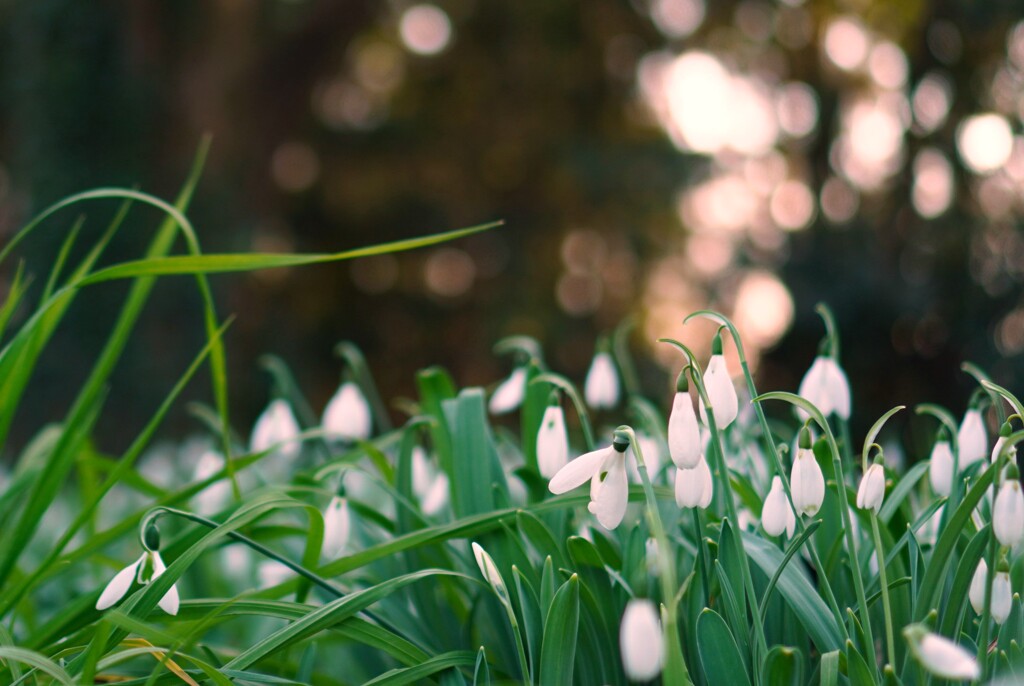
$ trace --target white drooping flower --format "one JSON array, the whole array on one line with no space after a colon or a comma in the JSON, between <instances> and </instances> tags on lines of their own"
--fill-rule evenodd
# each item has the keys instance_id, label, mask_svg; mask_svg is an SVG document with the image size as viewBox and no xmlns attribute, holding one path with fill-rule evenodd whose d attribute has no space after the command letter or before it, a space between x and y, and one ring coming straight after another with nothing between
<instances>
[{"instance_id":1,"label":"white drooping flower","mask_svg":"<svg viewBox=\"0 0 1024 686\"><path fill-rule=\"evenodd\" d=\"M663 667L664 657L664 639L658 610L649 599L631 599L627 605L622 620L620 630L620 646L623 666L626 676L633 681L650 681L659 675Z\"/></svg>"},{"instance_id":2,"label":"white drooping flower","mask_svg":"<svg viewBox=\"0 0 1024 686\"><path fill-rule=\"evenodd\" d=\"M1004 481L996 497L993 507L992 522L995 536L1002 545L1012 547L1021 542L1024 537L1024 493L1022 493L1018 470L1015 464L1011 464L1006 472Z\"/></svg>"},{"instance_id":3,"label":"white drooping flower","mask_svg":"<svg viewBox=\"0 0 1024 686\"><path fill-rule=\"evenodd\" d=\"M124 597L130 588L133 581L146 585L160 576L166 571L166 567L158 551L146 550L135 562L118 572L105 587L96 604L96 610L104 610L114 605ZM171 615L176 615L179 608L179 597L176 585L172 585L158 603L165 612Z\"/></svg>"},{"instance_id":4,"label":"white drooping flower","mask_svg":"<svg viewBox=\"0 0 1024 686\"><path fill-rule=\"evenodd\" d=\"M1004 422L1000 429L999 435L991 452L990 457L990 461L994 463L998 458L1000 453L1008 438L1012 432L1012 428L1009 422ZM1008 451L1008 459L1013 460L1016 456L1016 446L1012 446Z\"/></svg>"},{"instance_id":5,"label":"white drooping flower","mask_svg":"<svg viewBox=\"0 0 1024 686\"><path fill-rule=\"evenodd\" d=\"M689 469L679 469L676 473L674 488L676 501L679 507L690 508L698 507L705 510L710 504L713 497L713 482L711 472L703 455L701 455L695 468Z\"/></svg>"},{"instance_id":6,"label":"white drooping flower","mask_svg":"<svg viewBox=\"0 0 1024 686\"><path fill-rule=\"evenodd\" d=\"M345 441L367 440L372 434L372 415L369 403L357 384L353 382L346 382L341 385L325 407L322 419L322 428L326 438Z\"/></svg>"},{"instance_id":7,"label":"white drooping flower","mask_svg":"<svg viewBox=\"0 0 1024 686\"><path fill-rule=\"evenodd\" d=\"M345 548L349 540L351 529L351 512L346 498L341 496L333 496L323 515L324 524L323 543L321 550L321 554L324 559L330 561L337 559Z\"/></svg>"},{"instance_id":8,"label":"white drooping flower","mask_svg":"<svg viewBox=\"0 0 1024 686\"><path fill-rule=\"evenodd\" d=\"M489 409L492 414L503 414L512 411L520 406L524 399L526 391L527 369L521 366L514 369L509 376L496 388L489 401Z\"/></svg>"},{"instance_id":9,"label":"white drooping flower","mask_svg":"<svg viewBox=\"0 0 1024 686\"><path fill-rule=\"evenodd\" d=\"M727 367L726 361L722 352L721 336L716 334L712 347L712 354L704 374L703 380L708 399L713 410L717 428L723 430L727 427L736 419L738 412L738 397ZM707 424L706 408L701 397L700 402L700 413L702 421Z\"/></svg>"},{"instance_id":10,"label":"white drooping flower","mask_svg":"<svg viewBox=\"0 0 1024 686\"><path fill-rule=\"evenodd\" d=\"M702 445L699 425L690 395L686 389L676 391L668 423L668 441L670 456L676 466L681 469L691 469L695 467L700 458ZM685 381L685 372L679 377Z\"/></svg>"},{"instance_id":11,"label":"white drooping flower","mask_svg":"<svg viewBox=\"0 0 1024 686\"><path fill-rule=\"evenodd\" d=\"M567 492L589 481L591 482L591 501L588 506L589 511L596 516L600 524L608 530L616 528L623 519L628 501L628 482L625 465L625 450L627 445L615 445L589 452L572 460L549 481L549 490L556 495Z\"/></svg>"},{"instance_id":12,"label":"white drooping flower","mask_svg":"<svg viewBox=\"0 0 1024 686\"><path fill-rule=\"evenodd\" d=\"M929 480L932 488L937 496L949 496L951 492L953 473L954 456L949 442L943 433L937 440L933 447L930 458L929 473Z\"/></svg>"},{"instance_id":13,"label":"white drooping flower","mask_svg":"<svg viewBox=\"0 0 1024 686\"><path fill-rule=\"evenodd\" d=\"M300 432L300 428L288 402L282 399L273 400L256 421L250 440L250 451L254 453L262 452L273 448L277 454L288 458L295 457L300 449L300 443L296 440Z\"/></svg>"},{"instance_id":14,"label":"white drooping flower","mask_svg":"<svg viewBox=\"0 0 1024 686\"><path fill-rule=\"evenodd\" d=\"M449 483L447 475L443 470L434 467L424 449L417 445L412 451L412 489L420 503L420 507L424 515L432 516L438 513L447 505L449 498Z\"/></svg>"},{"instance_id":15,"label":"white drooping flower","mask_svg":"<svg viewBox=\"0 0 1024 686\"><path fill-rule=\"evenodd\" d=\"M212 483L194 497L197 511L209 513L214 513L225 507L231 496L231 489L230 482L226 479L221 479ZM206 481L223 470L225 462L221 454L213 450L205 450L197 461L193 474L193 481L198 482Z\"/></svg>"},{"instance_id":16,"label":"white drooping flower","mask_svg":"<svg viewBox=\"0 0 1024 686\"><path fill-rule=\"evenodd\" d=\"M550 479L563 467L568 463L569 442L565 421L564 412L560 404L555 403L548 406L544 413L538 433L536 445L536 453L539 472L545 478Z\"/></svg>"},{"instance_id":17,"label":"white drooping flower","mask_svg":"<svg viewBox=\"0 0 1024 686\"><path fill-rule=\"evenodd\" d=\"M849 419L851 411L851 393L848 380L844 372L835 359L827 355L818 355L804 376L798 390L798 395L809 401L819 409L825 417L833 413L844 419ZM801 411L801 417L806 414Z\"/></svg>"},{"instance_id":18,"label":"white drooping flower","mask_svg":"<svg viewBox=\"0 0 1024 686\"><path fill-rule=\"evenodd\" d=\"M884 468L881 463L877 462L870 466L863 477L856 496L856 504L858 508L872 510L877 515L881 509L885 493L885 477Z\"/></svg>"},{"instance_id":19,"label":"white drooping flower","mask_svg":"<svg viewBox=\"0 0 1024 686\"><path fill-rule=\"evenodd\" d=\"M1008 617L1011 611L1013 599L1013 595L1010 577L1008 569L997 571L994 577L991 594L990 612L992 617L998 624L1002 625Z\"/></svg>"},{"instance_id":20,"label":"white drooping flower","mask_svg":"<svg viewBox=\"0 0 1024 686\"><path fill-rule=\"evenodd\" d=\"M764 501L761 516L761 523L766 533L772 536L779 536L785 531L790 538L794 535L796 522L796 518L786 494L780 476L774 476L770 490Z\"/></svg>"},{"instance_id":21,"label":"white drooping flower","mask_svg":"<svg viewBox=\"0 0 1024 686\"><path fill-rule=\"evenodd\" d=\"M492 557L477 543L473 542L471 546L478 567L483 577L494 589L503 598L508 598L508 593L504 581Z\"/></svg>"},{"instance_id":22,"label":"white drooping flower","mask_svg":"<svg viewBox=\"0 0 1024 686\"><path fill-rule=\"evenodd\" d=\"M921 625L914 625L904 630L912 651L925 669L932 674L944 679L973 681L980 677L980 668L974 656L962 647L942 636L928 631Z\"/></svg>"},{"instance_id":23,"label":"white drooping flower","mask_svg":"<svg viewBox=\"0 0 1024 686\"><path fill-rule=\"evenodd\" d=\"M987 435L981 411L975 408L970 408L965 414L958 431L959 461L959 469L962 470L985 457L987 452Z\"/></svg>"},{"instance_id":24,"label":"white drooping flower","mask_svg":"<svg viewBox=\"0 0 1024 686\"><path fill-rule=\"evenodd\" d=\"M981 558L972 579L969 589L969 599L972 607L977 615L981 615L983 612L985 596L985 589L987 581L988 567L985 559Z\"/></svg>"},{"instance_id":25,"label":"white drooping flower","mask_svg":"<svg viewBox=\"0 0 1024 686\"><path fill-rule=\"evenodd\" d=\"M798 514L812 516L818 512L824 499L825 485L823 473L810 447L810 437L806 428L801 431L801 447L797 449L791 472L790 482L794 507Z\"/></svg>"},{"instance_id":26,"label":"white drooping flower","mask_svg":"<svg viewBox=\"0 0 1024 686\"><path fill-rule=\"evenodd\" d=\"M618 375L612 355L606 351L600 351L595 354L585 380L584 393L587 404L596 409L613 407L618 403L620 389Z\"/></svg>"}]
</instances>

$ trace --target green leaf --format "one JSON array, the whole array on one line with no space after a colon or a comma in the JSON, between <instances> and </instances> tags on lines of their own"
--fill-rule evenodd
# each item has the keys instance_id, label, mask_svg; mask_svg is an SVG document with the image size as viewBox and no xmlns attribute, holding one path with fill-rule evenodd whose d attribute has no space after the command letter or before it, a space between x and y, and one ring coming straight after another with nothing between
<instances>
[{"instance_id":1,"label":"green leaf","mask_svg":"<svg viewBox=\"0 0 1024 686\"><path fill-rule=\"evenodd\" d=\"M475 665L477 658L477 653L473 651L451 651L430 658L417 666L395 669L365 683L364 686L401 686L406 684L421 683L425 678L451 668Z\"/></svg>"},{"instance_id":2,"label":"green leaf","mask_svg":"<svg viewBox=\"0 0 1024 686\"><path fill-rule=\"evenodd\" d=\"M847 675L850 681L851 686L876 686L876 680L872 671L863 657L856 649L851 641L847 641L846 647L847 665Z\"/></svg>"},{"instance_id":3,"label":"green leaf","mask_svg":"<svg viewBox=\"0 0 1024 686\"><path fill-rule=\"evenodd\" d=\"M799 686L804 683L803 672L803 657L799 649L777 645L770 649L765 657L761 672L761 683L772 686Z\"/></svg>"},{"instance_id":4,"label":"green leaf","mask_svg":"<svg viewBox=\"0 0 1024 686\"><path fill-rule=\"evenodd\" d=\"M840 654L839 650L834 650L822 655L820 663L820 686L837 686L839 681L839 660Z\"/></svg>"},{"instance_id":5,"label":"green leaf","mask_svg":"<svg viewBox=\"0 0 1024 686\"><path fill-rule=\"evenodd\" d=\"M0 660L9 661L16 661L30 666L42 672L66 686L75 686L71 676L59 665L41 654L22 648L7 646L0 646Z\"/></svg>"},{"instance_id":6,"label":"green leaf","mask_svg":"<svg viewBox=\"0 0 1024 686\"><path fill-rule=\"evenodd\" d=\"M734 638L722 617L713 610L707 608L698 616L696 627L698 649L704 674L709 684L750 684L749 678L745 670L737 669L743 663Z\"/></svg>"},{"instance_id":7,"label":"green leaf","mask_svg":"<svg viewBox=\"0 0 1024 686\"><path fill-rule=\"evenodd\" d=\"M545 622L541 650L539 683L543 686L561 686L571 684L575 659L580 609L579 604L579 578L574 573L558 590L553 599Z\"/></svg>"}]
</instances>

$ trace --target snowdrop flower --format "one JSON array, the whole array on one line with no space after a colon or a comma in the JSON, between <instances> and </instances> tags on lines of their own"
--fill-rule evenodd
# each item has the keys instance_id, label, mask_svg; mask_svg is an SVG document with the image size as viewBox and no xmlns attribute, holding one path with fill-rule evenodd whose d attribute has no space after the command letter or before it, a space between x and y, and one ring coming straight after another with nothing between
<instances>
[{"instance_id":1,"label":"snowdrop flower","mask_svg":"<svg viewBox=\"0 0 1024 686\"><path fill-rule=\"evenodd\" d=\"M584 393L587 404L596 409L613 407L617 404L619 396L619 380L614 361L611 354L605 350L599 350L594 357L585 380Z\"/></svg>"},{"instance_id":2,"label":"snowdrop flower","mask_svg":"<svg viewBox=\"0 0 1024 686\"><path fill-rule=\"evenodd\" d=\"M979 562L969 587L969 599L972 607L977 615L981 615L983 612L985 595L985 588L987 580L988 568L986 561L983 556Z\"/></svg>"},{"instance_id":3,"label":"snowdrop flower","mask_svg":"<svg viewBox=\"0 0 1024 686\"><path fill-rule=\"evenodd\" d=\"M980 668L974 656L962 647L942 636L929 631L920 624L907 627L904 632L912 651L925 669L932 674L944 679L973 681L980 677Z\"/></svg>"},{"instance_id":4,"label":"snowdrop flower","mask_svg":"<svg viewBox=\"0 0 1024 686\"><path fill-rule=\"evenodd\" d=\"M717 427L722 430L729 426L735 419L738 413L738 397L727 367L723 352L721 334L716 334L712 346L712 355L704 374L704 385L711 407L714 412ZM700 410L702 421L707 424L706 410L701 398L700 403Z\"/></svg>"},{"instance_id":5,"label":"snowdrop flower","mask_svg":"<svg viewBox=\"0 0 1024 686\"><path fill-rule=\"evenodd\" d=\"M292 578L294 571L280 561L271 559L259 561L257 568L257 576L260 587L267 587L276 586L285 582Z\"/></svg>"},{"instance_id":6,"label":"snowdrop flower","mask_svg":"<svg viewBox=\"0 0 1024 686\"><path fill-rule=\"evenodd\" d=\"M350 508L345 497L336 495L330 501L323 515L324 525L323 540L321 554L324 559L330 561L337 559L348 543L351 530L351 515Z\"/></svg>"},{"instance_id":7,"label":"snowdrop flower","mask_svg":"<svg viewBox=\"0 0 1024 686\"><path fill-rule=\"evenodd\" d=\"M591 501L588 506L589 511L595 515L602 526L610 530L616 528L623 519L628 501L628 483L625 465L625 452L628 447L628 443L616 440L611 446L587 453L574 459L556 473L549 483L549 490L555 495L567 492L590 480L591 484Z\"/></svg>"},{"instance_id":8,"label":"snowdrop flower","mask_svg":"<svg viewBox=\"0 0 1024 686\"><path fill-rule=\"evenodd\" d=\"M144 585L158 578L166 571L166 567L159 553L159 534L155 525L149 525L144 535L144 552L135 562L118 572L105 587L96 603L96 609L102 611L114 605L125 596L134 581ZM176 585L172 585L158 603L165 612L171 615L176 615L179 608L179 597Z\"/></svg>"},{"instance_id":9,"label":"snowdrop flower","mask_svg":"<svg viewBox=\"0 0 1024 686\"><path fill-rule=\"evenodd\" d=\"M553 393L552 401L545 410L538 433L536 444L536 453L539 472L545 478L549 479L568 463L569 444L564 414L557 393Z\"/></svg>"},{"instance_id":10,"label":"snowdrop flower","mask_svg":"<svg viewBox=\"0 0 1024 686\"><path fill-rule=\"evenodd\" d=\"M836 360L831 356L819 354L815 359L803 378L797 394L815 405L826 417L833 413L844 419L850 419L851 395L848 379ZM806 416L806 412L800 411L801 416Z\"/></svg>"},{"instance_id":11,"label":"snowdrop flower","mask_svg":"<svg viewBox=\"0 0 1024 686\"><path fill-rule=\"evenodd\" d=\"M999 624L1003 624L1010 614L1013 596L1008 564L1004 558L1000 562L996 573L993 579L991 594L990 610L992 618ZM987 579L988 569L986 561L983 557L979 562L969 588L969 596L970 602L976 614L982 615L984 610L985 590Z\"/></svg>"},{"instance_id":12,"label":"snowdrop flower","mask_svg":"<svg viewBox=\"0 0 1024 686\"><path fill-rule=\"evenodd\" d=\"M764 502L761 515L761 524L767 534L771 536L779 536L785 531L788 537L792 538L795 532L796 518L792 508L784 490L781 478L776 475L773 479L771 488Z\"/></svg>"},{"instance_id":13,"label":"snowdrop flower","mask_svg":"<svg viewBox=\"0 0 1024 686\"><path fill-rule=\"evenodd\" d=\"M413 491L419 501L422 512L429 517L435 515L447 505L449 496L449 483L447 474L443 471L434 467L423 448L417 445L412 452L412 485Z\"/></svg>"},{"instance_id":14,"label":"snowdrop flower","mask_svg":"<svg viewBox=\"0 0 1024 686\"><path fill-rule=\"evenodd\" d=\"M951 492L954 458L945 429L941 429L938 435L930 456L929 479L932 488L937 496L949 496Z\"/></svg>"},{"instance_id":15,"label":"snowdrop flower","mask_svg":"<svg viewBox=\"0 0 1024 686\"><path fill-rule=\"evenodd\" d=\"M1008 547L1013 547L1024 539L1024 493L1022 493L1018 468L1015 463L1011 463L1004 474L1004 481L996 497L993 507L992 521L994 533L1001 544Z\"/></svg>"},{"instance_id":16,"label":"snowdrop flower","mask_svg":"<svg viewBox=\"0 0 1024 686\"><path fill-rule=\"evenodd\" d=\"M857 507L861 509L870 509L877 515L881 508L885 493L885 473L879 456L864 474L857 493L856 502Z\"/></svg>"},{"instance_id":17,"label":"snowdrop flower","mask_svg":"<svg viewBox=\"0 0 1024 686\"><path fill-rule=\"evenodd\" d=\"M963 470L970 465L984 458L987 451L987 436L984 423L980 409L972 407L966 412L958 431L959 457L959 468Z\"/></svg>"},{"instance_id":18,"label":"snowdrop flower","mask_svg":"<svg viewBox=\"0 0 1024 686\"><path fill-rule=\"evenodd\" d=\"M1000 453L1008 438L1012 432L1012 428L1008 420L1001 425L999 435L990 456L990 461L994 463L998 458ZM1009 459L1014 459L1016 455L1016 446L1009 448L1008 455Z\"/></svg>"},{"instance_id":19,"label":"snowdrop flower","mask_svg":"<svg viewBox=\"0 0 1024 686\"><path fill-rule=\"evenodd\" d=\"M492 414L502 414L510 412L519 407L522 403L526 393L527 371L525 367L521 366L515 368L507 379L506 379L496 388L489 401L489 409Z\"/></svg>"},{"instance_id":20,"label":"snowdrop flower","mask_svg":"<svg viewBox=\"0 0 1024 686\"><path fill-rule=\"evenodd\" d=\"M668 422L668 441L670 456L678 469L691 469L695 467L700 459L702 443L698 422L688 388L685 369L679 376L677 382L677 388Z\"/></svg>"},{"instance_id":21,"label":"snowdrop flower","mask_svg":"<svg viewBox=\"0 0 1024 686\"><path fill-rule=\"evenodd\" d=\"M823 501L825 485L823 473L811 449L810 433L806 426L800 432L799 444L793 464L790 481L793 500L793 504L798 514L812 516L818 512Z\"/></svg>"},{"instance_id":22,"label":"snowdrop flower","mask_svg":"<svg viewBox=\"0 0 1024 686\"><path fill-rule=\"evenodd\" d=\"M631 599L624 612L620 629L620 646L623 666L626 676L632 681L649 681L658 676L662 670L664 658L664 639L657 607L648 599Z\"/></svg>"},{"instance_id":23,"label":"snowdrop flower","mask_svg":"<svg viewBox=\"0 0 1024 686\"><path fill-rule=\"evenodd\" d=\"M372 416L368 401L356 383L346 382L341 385L325 407L322 419L322 426L325 436L330 439L349 441L367 440L372 434Z\"/></svg>"},{"instance_id":24,"label":"snowdrop flower","mask_svg":"<svg viewBox=\"0 0 1024 686\"><path fill-rule=\"evenodd\" d=\"M478 567L483 577L503 599L508 599L508 592L504 581L493 559L478 543L472 542L471 547Z\"/></svg>"},{"instance_id":25,"label":"snowdrop flower","mask_svg":"<svg viewBox=\"0 0 1024 686\"><path fill-rule=\"evenodd\" d=\"M231 487L229 482L226 478L212 483L194 497L197 510L210 513L215 512L223 508L231 497ZM220 472L224 467L225 462L222 455L212 450L206 450L202 454L196 464L193 474L193 481L199 482L207 480Z\"/></svg>"},{"instance_id":26,"label":"snowdrop flower","mask_svg":"<svg viewBox=\"0 0 1024 686\"><path fill-rule=\"evenodd\" d=\"M686 508L698 507L705 510L710 504L713 496L713 484L711 472L703 455L698 458L697 466L691 469L677 469L674 488L676 501L679 507Z\"/></svg>"},{"instance_id":27,"label":"snowdrop flower","mask_svg":"<svg viewBox=\"0 0 1024 686\"><path fill-rule=\"evenodd\" d=\"M250 442L250 451L254 453L261 452L274 448L278 454L288 458L295 457L300 449L300 444L295 440L300 432L300 428L289 404L284 399L276 399L270 403L257 420L253 430Z\"/></svg>"}]
</instances>

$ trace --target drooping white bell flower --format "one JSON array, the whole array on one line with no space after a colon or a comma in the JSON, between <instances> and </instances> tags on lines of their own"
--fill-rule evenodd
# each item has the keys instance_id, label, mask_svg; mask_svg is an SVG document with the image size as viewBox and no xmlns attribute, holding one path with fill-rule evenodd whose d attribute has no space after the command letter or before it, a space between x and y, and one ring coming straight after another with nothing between
<instances>
[{"instance_id":1,"label":"drooping white bell flower","mask_svg":"<svg viewBox=\"0 0 1024 686\"><path fill-rule=\"evenodd\" d=\"M614 445L587 453L572 460L552 477L549 483L549 490L556 495L567 492L589 481L591 482L591 500L588 506L589 511L595 515L602 526L607 529L614 529L623 519L628 501L628 483L625 465L625 452L627 444L614 443Z\"/></svg>"},{"instance_id":2,"label":"drooping white bell flower","mask_svg":"<svg viewBox=\"0 0 1024 686\"><path fill-rule=\"evenodd\" d=\"M256 421L250 440L250 451L254 453L262 452L273 448L277 454L287 458L295 457L299 453L300 445L296 439L300 433L300 427L288 402L283 399L277 399L272 401Z\"/></svg>"},{"instance_id":3,"label":"drooping white bell flower","mask_svg":"<svg viewBox=\"0 0 1024 686\"><path fill-rule=\"evenodd\" d=\"M527 371L525 367L521 366L515 368L508 377L496 388L489 401L489 409L492 414L499 415L513 411L521 405L524 399L526 391Z\"/></svg>"},{"instance_id":4,"label":"drooping white bell flower","mask_svg":"<svg viewBox=\"0 0 1024 686\"><path fill-rule=\"evenodd\" d=\"M820 353L815 359L803 378L798 390L799 395L813 404L827 417L833 413L844 419L849 419L851 410L851 393L849 383L845 373L834 358ZM801 416L807 416L801 410Z\"/></svg>"},{"instance_id":5,"label":"drooping white bell flower","mask_svg":"<svg viewBox=\"0 0 1024 686\"><path fill-rule=\"evenodd\" d=\"M677 505L683 508L691 508L698 507L705 510L711 503L714 491L713 486L712 474L703 455L700 455L696 467L689 469L679 469L676 473L674 488Z\"/></svg>"},{"instance_id":6,"label":"drooping white bell flower","mask_svg":"<svg viewBox=\"0 0 1024 686\"><path fill-rule=\"evenodd\" d=\"M324 524L323 543L321 550L321 555L325 560L330 561L337 559L348 544L351 530L351 515L350 508L345 497L336 495L331 499L323 515Z\"/></svg>"},{"instance_id":7,"label":"drooping white bell flower","mask_svg":"<svg viewBox=\"0 0 1024 686\"><path fill-rule=\"evenodd\" d=\"M412 489L420 503L420 507L423 513L428 516L436 515L447 505L449 498L449 483L447 475L443 470L434 467L424 449L417 445L412 452Z\"/></svg>"},{"instance_id":8,"label":"drooping white bell flower","mask_svg":"<svg viewBox=\"0 0 1024 686\"><path fill-rule=\"evenodd\" d=\"M508 592L504 581L492 557L477 543L473 542L471 546L478 567L483 577L494 589L502 598L508 598Z\"/></svg>"},{"instance_id":9,"label":"drooping white bell flower","mask_svg":"<svg viewBox=\"0 0 1024 686\"><path fill-rule=\"evenodd\" d=\"M792 538L795 532L796 518L785 492L780 476L774 476L771 488L764 501L761 516L761 523L766 533L772 536L779 536L785 531L788 537Z\"/></svg>"},{"instance_id":10,"label":"drooping white bell flower","mask_svg":"<svg viewBox=\"0 0 1024 686\"><path fill-rule=\"evenodd\" d=\"M933 447L930 458L929 473L929 480L932 488L937 496L949 496L951 492L953 473L954 456L951 447L944 430L942 430Z\"/></svg>"},{"instance_id":11,"label":"drooping white bell flower","mask_svg":"<svg viewBox=\"0 0 1024 686\"><path fill-rule=\"evenodd\" d=\"M703 379L706 391L715 419L718 429L723 430L735 420L738 413L738 397L727 367L726 361L722 352L722 342L720 334L716 334L712 346L712 355L705 371ZM700 413L702 421L707 424L707 416L702 397L700 403Z\"/></svg>"},{"instance_id":12,"label":"drooping white bell flower","mask_svg":"<svg viewBox=\"0 0 1024 686\"><path fill-rule=\"evenodd\" d=\"M166 571L166 567L158 551L154 550L146 550L135 562L118 572L105 587L96 604L96 609L102 611L114 605L126 595L132 584L133 580L144 586L161 575ZM171 615L176 615L179 608L179 597L176 585L172 585L158 603L165 612Z\"/></svg>"},{"instance_id":13,"label":"drooping white bell flower","mask_svg":"<svg viewBox=\"0 0 1024 686\"><path fill-rule=\"evenodd\" d=\"M1001 451L1007 440L1012 433L1012 428L1009 422L1004 422L1000 429L999 435L991 452L990 457L990 461L994 463L997 459ZM1008 451L1008 459L1013 460L1016 456L1016 446L1012 446Z\"/></svg>"},{"instance_id":14,"label":"drooping white bell flower","mask_svg":"<svg viewBox=\"0 0 1024 686\"><path fill-rule=\"evenodd\" d=\"M1024 537L1024 492L1022 494L1018 468L1012 462L1006 471L1004 481L996 497L993 507L992 522L995 536L1002 545L1012 547L1021 542Z\"/></svg>"},{"instance_id":15,"label":"drooping white bell flower","mask_svg":"<svg viewBox=\"0 0 1024 686\"><path fill-rule=\"evenodd\" d=\"M658 610L649 599L631 599L627 605L623 615L620 630L620 646L623 666L626 676L632 681L650 681L659 675L663 667L664 657L664 639Z\"/></svg>"},{"instance_id":16,"label":"drooping white bell flower","mask_svg":"<svg viewBox=\"0 0 1024 686\"><path fill-rule=\"evenodd\" d=\"M569 441L565 422L564 411L557 401L547 407L543 416L538 433L536 445L536 453L539 472L545 478L550 479L563 467L568 463Z\"/></svg>"},{"instance_id":17,"label":"drooping white bell flower","mask_svg":"<svg viewBox=\"0 0 1024 686\"><path fill-rule=\"evenodd\" d=\"M958 431L959 459L959 468L962 470L985 457L987 452L987 435L981 411L976 408L970 408L965 414Z\"/></svg>"},{"instance_id":18,"label":"drooping white bell flower","mask_svg":"<svg viewBox=\"0 0 1024 686\"><path fill-rule=\"evenodd\" d=\"M943 636L929 631L921 625L913 625L904 630L912 651L925 669L932 674L944 679L973 681L980 677L980 668L974 656L962 647Z\"/></svg>"},{"instance_id":19,"label":"drooping white bell flower","mask_svg":"<svg viewBox=\"0 0 1024 686\"><path fill-rule=\"evenodd\" d=\"M859 509L870 509L877 515L881 509L885 493L885 478L884 467L877 461L868 468L864 475L857 491L856 504Z\"/></svg>"},{"instance_id":20,"label":"drooping white bell flower","mask_svg":"<svg viewBox=\"0 0 1024 686\"><path fill-rule=\"evenodd\" d=\"M702 444L699 425L690 395L686 386L685 370L680 375L677 388L668 422L668 441L670 456L676 466L681 469L691 469L696 466L700 458Z\"/></svg>"},{"instance_id":21,"label":"drooping white bell flower","mask_svg":"<svg viewBox=\"0 0 1024 686\"><path fill-rule=\"evenodd\" d=\"M823 473L811 449L810 434L806 427L801 431L798 449L793 463L790 480L793 502L797 514L812 516L818 512L824 499L825 485Z\"/></svg>"},{"instance_id":22,"label":"drooping white bell flower","mask_svg":"<svg viewBox=\"0 0 1024 686\"><path fill-rule=\"evenodd\" d=\"M225 507L231 496L231 487L228 479L221 479L212 483L194 497L197 511L208 513L214 513ZM205 450L197 461L193 474L193 481L198 482L206 481L223 470L225 463L223 456L214 450Z\"/></svg>"},{"instance_id":23,"label":"drooping white bell flower","mask_svg":"<svg viewBox=\"0 0 1024 686\"><path fill-rule=\"evenodd\" d=\"M981 615L983 612L985 596L985 588L987 580L988 568L986 560L982 557L979 562L969 587L969 599L972 607L977 615Z\"/></svg>"},{"instance_id":24,"label":"drooping white bell flower","mask_svg":"<svg viewBox=\"0 0 1024 686\"><path fill-rule=\"evenodd\" d=\"M372 435L372 415L369 403L357 384L353 382L346 382L341 385L325 407L322 419L322 426L325 436L329 439L348 441L366 440Z\"/></svg>"},{"instance_id":25,"label":"drooping white bell flower","mask_svg":"<svg viewBox=\"0 0 1024 686\"><path fill-rule=\"evenodd\" d=\"M998 569L994 577L991 594L990 612L992 617L998 624L1002 625L1008 617L1012 609L1013 595L1009 571L1008 567Z\"/></svg>"},{"instance_id":26,"label":"drooping white bell flower","mask_svg":"<svg viewBox=\"0 0 1024 686\"><path fill-rule=\"evenodd\" d=\"M618 374L613 357L610 353L604 350L600 350L595 354L585 380L584 393L587 404L595 409L612 408L617 404L620 391Z\"/></svg>"}]
</instances>

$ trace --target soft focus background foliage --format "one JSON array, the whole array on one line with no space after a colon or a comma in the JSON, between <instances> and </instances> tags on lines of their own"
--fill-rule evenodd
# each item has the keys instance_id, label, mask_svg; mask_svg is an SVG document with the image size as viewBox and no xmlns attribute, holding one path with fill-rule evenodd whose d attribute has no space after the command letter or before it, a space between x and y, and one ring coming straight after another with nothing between
<instances>
[{"instance_id":1,"label":"soft focus background foliage","mask_svg":"<svg viewBox=\"0 0 1024 686\"><path fill-rule=\"evenodd\" d=\"M573 3L440 0L434 4L313 0L172 2L43 0L0 3L0 240L62 195L98 185L136 186L172 198L202 133L215 136L211 158L189 214L207 251L330 251L503 218L507 228L434 249L331 266L214 278L220 311L241 314L227 338L235 420L246 427L268 398L268 377L257 373L259 356L270 351L290 360L317 407L338 385L333 343L348 338L360 344L388 397L413 393L413 370L440 362L464 385L491 383L508 372L490 349L501 336L524 332L543 341L552 367L581 379L597 336L633 314L639 350L661 335L682 336L681 315L708 304L730 314L743 333L763 387L795 389L822 332L812 306L826 300L836 312L860 422L869 422L894 403L936 402L962 410L972 382L957 370L961 360L976 361L1008 388L1024 384L1024 239L1019 226L1024 184L1024 25L1019 2L762 1L646 0ZM165 281L113 383L114 402L98 427L110 450L121 449L204 340L195 293ZM109 327L125 285L95 287L48 351L22 416L58 419ZM62 241L66 227L50 226L25 247L29 270L41 278ZM139 212L110 259L137 254L153 230ZM669 377L652 359L641 370L648 389L667 391ZM90 206L86 231L98 232L110 217ZM182 434L196 425L178 412L171 430Z\"/></svg>"}]
</instances>

